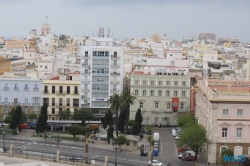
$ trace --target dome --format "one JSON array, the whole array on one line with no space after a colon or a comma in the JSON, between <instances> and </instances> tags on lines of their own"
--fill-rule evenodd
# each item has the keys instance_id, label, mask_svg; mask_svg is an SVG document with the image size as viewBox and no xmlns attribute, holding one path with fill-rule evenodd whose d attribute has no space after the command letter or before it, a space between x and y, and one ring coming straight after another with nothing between
<instances>
[{"instance_id":1,"label":"dome","mask_svg":"<svg viewBox=\"0 0 250 166\"><path fill-rule=\"evenodd\" d=\"M161 41L160 37L156 34L154 34L151 38L154 42L158 43L162 42Z\"/></svg>"}]
</instances>

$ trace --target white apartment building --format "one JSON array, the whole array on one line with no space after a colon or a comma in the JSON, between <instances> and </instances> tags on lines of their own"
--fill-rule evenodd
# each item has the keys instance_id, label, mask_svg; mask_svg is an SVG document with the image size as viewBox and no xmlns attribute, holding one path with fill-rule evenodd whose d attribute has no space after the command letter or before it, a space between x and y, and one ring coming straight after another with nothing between
<instances>
[{"instance_id":1,"label":"white apartment building","mask_svg":"<svg viewBox=\"0 0 250 166\"><path fill-rule=\"evenodd\" d=\"M41 106L42 106L42 81L38 79L34 79L4 78L0 78L0 119L2 122L7 115L8 117L8 112L15 106L19 105L22 107L22 111L25 111L26 115L27 114L31 112L34 112L38 114Z\"/></svg>"},{"instance_id":2,"label":"white apartment building","mask_svg":"<svg viewBox=\"0 0 250 166\"><path fill-rule=\"evenodd\" d=\"M84 40L84 46L81 47L82 51L81 62L81 90L80 103L82 108L91 108L97 117L103 117L105 113L109 107L107 101L114 93L121 94L123 89L123 49L120 47L114 46L114 38L89 38Z\"/></svg>"}]
</instances>

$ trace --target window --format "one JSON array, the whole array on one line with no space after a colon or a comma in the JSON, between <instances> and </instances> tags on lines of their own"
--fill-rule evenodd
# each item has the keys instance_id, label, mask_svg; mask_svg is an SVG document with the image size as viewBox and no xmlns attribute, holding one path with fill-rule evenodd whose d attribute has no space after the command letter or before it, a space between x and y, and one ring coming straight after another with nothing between
<instances>
[{"instance_id":1,"label":"window","mask_svg":"<svg viewBox=\"0 0 250 166\"><path fill-rule=\"evenodd\" d=\"M38 107L34 106L33 107L33 112L38 112Z\"/></svg>"},{"instance_id":2,"label":"window","mask_svg":"<svg viewBox=\"0 0 250 166\"><path fill-rule=\"evenodd\" d=\"M139 83L139 81L137 80L135 80L135 84L138 85Z\"/></svg>"},{"instance_id":3,"label":"window","mask_svg":"<svg viewBox=\"0 0 250 166\"><path fill-rule=\"evenodd\" d=\"M158 109L159 107L159 103L156 102L155 105L155 109Z\"/></svg>"},{"instance_id":4,"label":"window","mask_svg":"<svg viewBox=\"0 0 250 166\"><path fill-rule=\"evenodd\" d=\"M67 106L70 106L70 98L67 98Z\"/></svg>"},{"instance_id":5,"label":"window","mask_svg":"<svg viewBox=\"0 0 250 166\"><path fill-rule=\"evenodd\" d=\"M155 117L154 120L155 123L158 123L158 117Z\"/></svg>"},{"instance_id":6,"label":"window","mask_svg":"<svg viewBox=\"0 0 250 166\"><path fill-rule=\"evenodd\" d=\"M113 85L113 90L117 90L116 85ZM99 87L98 88L99 90Z\"/></svg>"},{"instance_id":7,"label":"window","mask_svg":"<svg viewBox=\"0 0 250 166\"><path fill-rule=\"evenodd\" d=\"M55 93L55 86L52 86L52 93Z\"/></svg>"},{"instance_id":8,"label":"window","mask_svg":"<svg viewBox=\"0 0 250 166\"><path fill-rule=\"evenodd\" d=\"M162 96L162 91L160 89L158 92L158 96Z\"/></svg>"},{"instance_id":9,"label":"window","mask_svg":"<svg viewBox=\"0 0 250 166\"><path fill-rule=\"evenodd\" d=\"M146 96L146 90L143 90L143 96Z\"/></svg>"},{"instance_id":10,"label":"window","mask_svg":"<svg viewBox=\"0 0 250 166\"><path fill-rule=\"evenodd\" d=\"M40 98L38 97L33 97L33 103L40 103Z\"/></svg>"},{"instance_id":11,"label":"window","mask_svg":"<svg viewBox=\"0 0 250 166\"><path fill-rule=\"evenodd\" d=\"M62 106L63 104L63 99L61 98L59 98L59 106Z\"/></svg>"},{"instance_id":12,"label":"window","mask_svg":"<svg viewBox=\"0 0 250 166\"><path fill-rule=\"evenodd\" d=\"M18 84L15 84L15 88L18 88Z\"/></svg>"},{"instance_id":13,"label":"window","mask_svg":"<svg viewBox=\"0 0 250 166\"><path fill-rule=\"evenodd\" d=\"M5 83L5 87L8 87L8 85L9 84Z\"/></svg>"},{"instance_id":14,"label":"window","mask_svg":"<svg viewBox=\"0 0 250 166\"><path fill-rule=\"evenodd\" d=\"M52 108L52 114L55 114L55 108Z\"/></svg>"},{"instance_id":15,"label":"window","mask_svg":"<svg viewBox=\"0 0 250 166\"><path fill-rule=\"evenodd\" d=\"M46 67L45 65L45 69L48 69L47 65Z\"/></svg>"},{"instance_id":16,"label":"window","mask_svg":"<svg viewBox=\"0 0 250 166\"><path fill-rule=\"evenodd\" d=\"M169 97L170 95L170 91L166 91L166 96Z\"/></svg>"},{"instance_id":17,"label":"window","mask_svg":"<svg viewBox=\"0 0 250 166\"><path fill-rule=\"evenodd\" d=\"M70 86L67 86L67 94L70 94Z\"/></svg>"},{"instance_id":18,"label":"window","mask_svg":"<svg viewBox=\"0 0 250 166\"><path fill-rule=\"evenodd\" d=\"M186 84L186 82L182 82L182 85L185 86Z\"/></svg>"},{"instance_id":19,"label":"window","mask_svg":"<svg viewBox=\"0 0 250 166\"><path fill-rule=\"evenodd\" d=\"M234 149L234 156L237 156L242 155L242 147L240 146L235 146Z\"/></svg>"},{"instance_id":20,"label":"window","mask_svg":"<svg viewBox=\"0 0 250 166\"><path fill-rule=\"evenodd\" d=\"M152 97L153 95L154 97L154 90L151 90L150 92Z\"/></svg>"},{"instance_id":21,"label":"window","mask_svg":"<svg viewBox=\"0 0 250 166\"><path fill-rule=\"evenodd\" d=\"M174 81L174 85L178 85L178 81Z\"/></svg>"},{"instance_id":22,"label":"window","mask_svg":"<svg viewBox=\"0 0 250 166\"><path fill-rule=\"evenodd\" d=\"M59 86L59 93L63 93L63 86Z\"/></svg>"},{"instance_id":23,"label":"window","mask_svg":"<svg viewBox=\"0 0 250 166\"><path fill-rule=\"evenodd\" d=\"M135 90L135 96L138 96L138 90Z\"/></svg>"},{"instance_id":24,"label":"window","mask_svg":"<svg viewBox=\"0 0 250 166\"><path fill-rule=\"evenodd\" d=\"M8 103L8 98L5 98L4 102L5 100L5 103Z\"/></svg>"},{"instance_id":25,"label":"window","mask_svg":"<svg viewBox=\"0 0 250 166\"><path fill-rule=\"evenodd\" d=\"M151 81L151 85L154 85L154 81Z\"/></svg>"},{"instance_id":26,"label":"window","mask_svg":"<svg viewBox=\"0 0 250 166\"><path fill-rule=\"evenodd\" d=\"M223 115L228 115L228 109L223 109Z\"/></svg>"},{"instance_id":27,"label":"window","mask_svg":"<svg viewBox=\"0 0 250 166\"><path fill-rule=\"evenodd\" d=\"M52 98L52 106L55 106L55 98Z\"/></svg>"},{"instance_id":28,"label":"window","mask_svg":"<svg viewBox=\"0 0 250 166\"><path fill-rule=\"evenodd\" d=\"M143 80L143 85L146 85L147 83L147 81Z\"/></svg>"},{"instance_id":29,"label":"window","mask_svg":"<svg viewBox=\"0 0 250 166\"><path fill-rule=\"evenodd\" d=\"M222 139L227 139L227 133L228 129L226 128L222 128Z\"/></svg>"},{"instance_id":30,"label":"window","mask_svg":"<svg viewBox=\"0 0 250 166\"><path fill-rule=\"evenodd\" d=\"M242 128L237 128L236 131L236 140L241 140L242 136Z\"/></svg>"},{"instance_id":31,"label":"window","mask_svg":"<svg viewBox=\"0 0 250 166\"><path fill-rule=\"evenodd\" d=\"M140 108L143 108L143 102L140 102Z\"/></svg>"},{"instance_id":32,"label":"window","mask_svg":"<svg viewBox=\"0 0 250 166\"><path fill-rule=\"evenodd\" d=\"M159 81L159 85L162 85L162 81Z\"/></svg>"},{"instance_id":33,"label":"window","mask_svg":"<svg viewBox=\"0 0 250 166\"><path fill-rule=\"evenodd\" d=\"M78 86L75 86L74 89L74 94L78 94Z\"/></svg>"},{"instance_id":34,"label":"window","mask_svg":"<svg viewBox=\"0 0 250 166\"><path fill-rule=\"evenodd\" d=\"M182 91L182 97L186 97L185 92L186 91Z\"/></svg>"},{"instance_id":35,"label":"window","mask_svg":"<svg viewBox=\"0 0 250 166\"><path fill-rule=\"evenodd\" d=\"M170 85L170 81L168 81L167 80L166 85Z\"/></svg>"},{"instance_id":36,"label":"window","mask_svg":"<svg viewBox=\"0 0 250 166\"><path fill-rule=\"evenodd\" d=\"M240 116L242 116L243 112L243 110L242 109L238 109L237 111L237 115Z\"/></svg>"},{"instance_id":37,"label":"window","mask_svg":"<svg viewBox=\"0 0 250 166\"><path fill-rule=\"evenodd\" d=\"M28 84L25 84L25 89L28 89Z\"/></svg>"},{"instance_id":38,"label":"window","mask_svg":"<svg viewBox=\"0 0 250 166\"><path fill-rule=\"evenodd\" d=\"M184 103L180 103L180 109L182 109L183 111L184 107Z\"/></svg>"},{"instance_id":39,"label":"window","mask_svg":"<svg viewBox=\"0 0 250 166\"><path fill-rule=\"evenodd\" d=\"M178 97L178 92L176 91L174 91L174 97Z\"/></svg>"},{"instance_id":40,"label":"window","mask_svg":"<svg viewBox=\"0 0 250 166\"><path fill-rule=\"evenodd\" d=\"M44 93L48 93L48 86L44 86Z\"/></svg>"},{"instance_id":41,"label":"window","mask_svg":"<svg viewBox=\"0 0 250 166\"><path fill-rule=\"evenodd\" d=\"M8 112L8 106L5 106L4 109L5 112Z\"/></svg>"},{"instance_id":42,"label":"window","mask_svg":"<svg viewBox=\"0 0 250 166\"><path fill-rule=\"evenodd\" d=\"M28 104L28 98L25 98L25 104Z\"/></svg>"},{"instance_id":43,"label":"window","mask_svg":"<svg viewBox=\"0 0 250 166\"><path fill-rule=\"evenodd\" d=\"M225 146L221 146L220 149L220 154L224 151L228 149L229 148Z\"/></svg>"},{"instance_id":44,"label":"window","mask_svg":"<svg viewBox=\"0 0 250 166\"><path fill-rule=\"evenodd\" d=\"M18 103L18 98L15 97L14 99L14 103Z\"/></svg>"},{"instance_id":45,"label":"window","mask_svg":"<svg viewBox=\"0 0 250 166\"><path fill-rule=\"evenodd\" d=\"M27 115L28 111L28 106L25 106L25 112Z\"/></svg>"},{"instance_id":46,"label":"window","mask_svg":"<svg viewBox=\"0 0 250 166\"><path fill-rule=\"evenodd\" d=\"M167 103L167 109L170 109L171 107L171 103Z\"/></svg>"}]
</instances>

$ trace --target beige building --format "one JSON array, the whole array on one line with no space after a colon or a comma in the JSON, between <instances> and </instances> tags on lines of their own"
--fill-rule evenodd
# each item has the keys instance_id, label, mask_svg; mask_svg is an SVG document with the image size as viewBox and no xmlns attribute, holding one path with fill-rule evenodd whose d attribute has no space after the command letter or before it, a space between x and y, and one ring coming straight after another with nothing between
<instances>
[{"instance_id":1,"label":"beige building","mask_svg":"<svg viewBox=\"0 0 250 166\"><path fill-rule=\"evenodd\" d=\"M28 49L30 45L30 41L18 40L6 40L5 43L5 48L9 49L14 48L19 48L23 49L25 45Z\"/></svg>"},{"instance_id":2,"label":"beige building","mask_svg":"<svg viewBox=\"0 0 250 166\"><path fill-rule=\"evenodd\" d=\"M160 124L164 125L168 124L171 125L177 125L178 114L183 113L188 111L190 107L190 76L185 73L181 74L177 74L173 75L174 73L170 74L164 73L155 73L152 67L149 73L148 71L149 69L145 68L141 71L136 71L131 74L130 79L130 91L136 96L137 100L135 104L130 106L130 119L135 119L135 115L139 107L142 111L142 115L144 119L141 125L149 125L162 123ZM163 118L167 117L168 119L167 121ZM148 117L148 120L145 118Z\"/></svg>"},{"instance_id":3,"label":"beige building","mask_svg":"<svg viewBox=\"0 0 250 166\"><path fill-rule=\"evenodd\" d=\"M6 72L11 71L11 63L10 59L0 57L0 75L4 74Z\"/></svg>"},{"instance_id":4,"label":"beige building","mask_svg":"<svg viewBox=\"0 0 250 166\"><path fill-rule=\"evenodd\" d=\"M80 96L79 92L80 88L80 82L79 77L80 79L80 74L75 73L73 74L69 74L68 76L64 75L62 75L52 78L49 80L43 80L43 95L42 93L43 99L43 103L48 103L48 119L51 120L59 120L58 113L63 110L68 109L73 114L74 110L77 110L79 107L79 102Z\"/></svg>"}]
</instances>

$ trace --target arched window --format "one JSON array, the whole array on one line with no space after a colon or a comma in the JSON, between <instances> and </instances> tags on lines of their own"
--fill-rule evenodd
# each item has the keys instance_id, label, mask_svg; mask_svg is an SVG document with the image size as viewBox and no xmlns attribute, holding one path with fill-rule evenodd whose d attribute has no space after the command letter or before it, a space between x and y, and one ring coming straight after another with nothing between
<instances>
[{"instance_id":1,"label":"arched window","mask_svg":"<svg viewBox=\"0 0 250 166\"><path fill-rule=\"evenodd\" d=\"M235 146L234 149L234 156L237 156L242 155L242 147L240 146Z\"/></svg>"},{"instance_id":2,"label":"arched window","mask_svg":"<svg viewBox=\"0 0 250 166\"><path fill-rule=\"evenodd\" d=\"M228 149L228 147L226 146L221 146L220 149L220 154L224 151Z\"/></svg>"}]
</instances>

